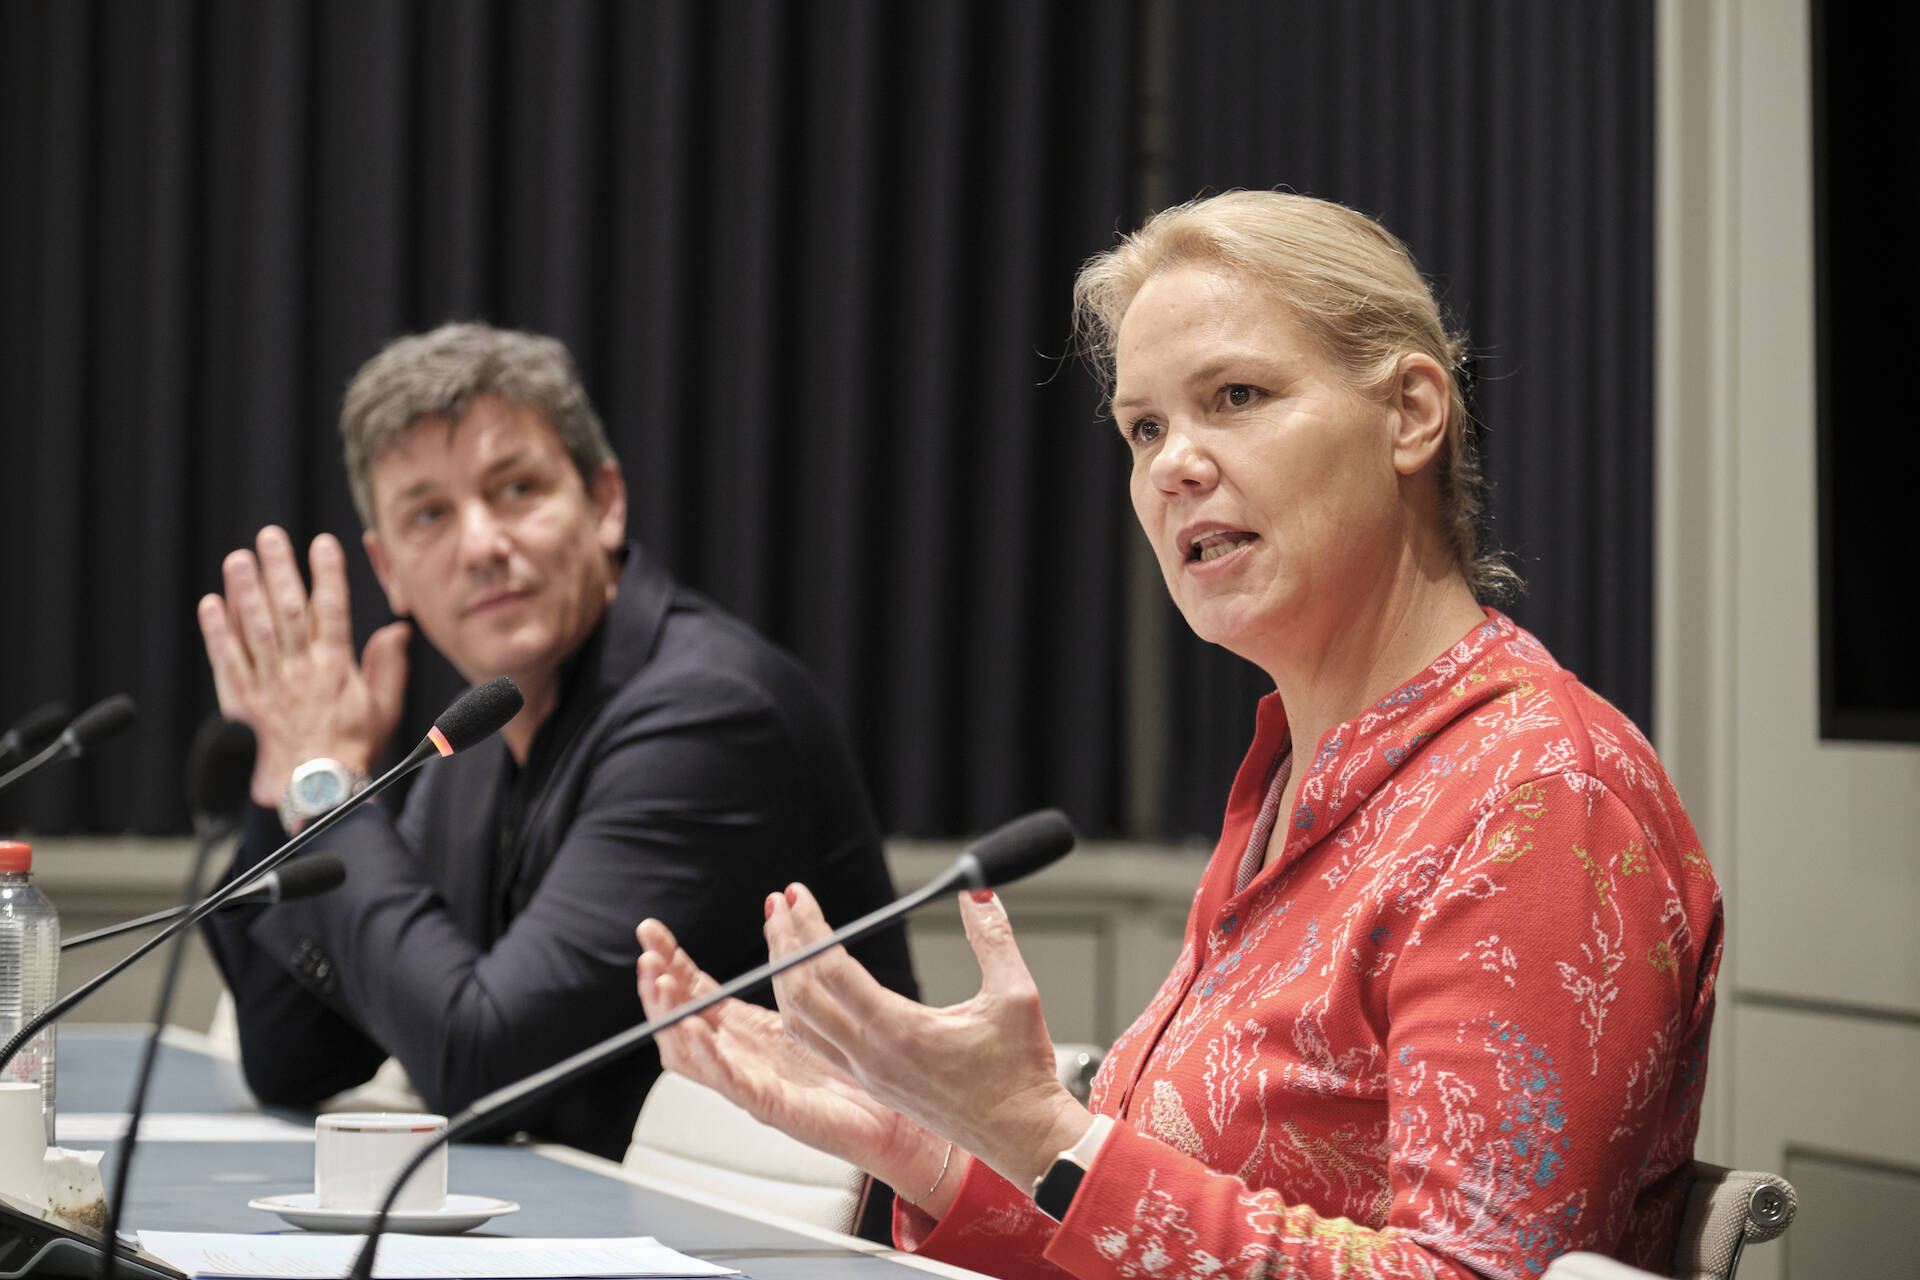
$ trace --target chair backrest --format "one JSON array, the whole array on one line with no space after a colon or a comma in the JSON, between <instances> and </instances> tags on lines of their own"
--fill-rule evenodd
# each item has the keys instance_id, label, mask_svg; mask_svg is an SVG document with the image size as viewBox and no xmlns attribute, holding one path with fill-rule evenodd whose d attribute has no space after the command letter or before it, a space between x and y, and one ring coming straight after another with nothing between
<instances>
[{"instance_id":1,"label":"chair backrest","mask_svg":"<svg viewBox=\"0 0 1920 1280\"><path fill-rule=\"evenodd\" d=\"M233 1062L240 1061L240 1045L237 1021L237 1006L230 990L222 986L207 1032L209 1054Z\"/></svg>"},{"instance_id":2,"label":"chair backrest","mask_svg":"<svg viewBox=\"0 0 1920 1280\"><path fill-rule=\"evenodd\" d=\"M773 1212L843 1233L854 1232L867 1186L866 1174L853 1165L816 1150L755 1119L716 1092L670 1071L659 1076L645 1099L622 1167L731 1200L747 1208Z\"/></svg>"},{"instance_id":3,"label":"chair backrest","mask_svg":"<svg viewBox=\"0 0 1920 1280\"><path fill-rule=\"evenodd\" d=\"M644 1101L623 1168L845 1233L854 1233L869 1181L857 1167L816 1150L757 1120L713 1090L670 1072L659 1076ZM1056 1068L1061 1081L1082 1100L1105 1051L1091 1044L1056 1045Z\"/></svg>"},{"instance_id":4,"label":"chair backrest","mask_svg":"<svg viewBox=\"0 0 1920 1280\"><path fill-rule=\"evenodd\" d=\"M1727 1280L1735 1274L1743 1247L1776 1239L1790 1226L1797 1211L1797 1195L1791 1184L1775 1173L1735 1170L1695 1160L1692 1166L1692 1179L1674 1255L1673 1274L1679 1280Z\"/></svg>"}]
</instances>

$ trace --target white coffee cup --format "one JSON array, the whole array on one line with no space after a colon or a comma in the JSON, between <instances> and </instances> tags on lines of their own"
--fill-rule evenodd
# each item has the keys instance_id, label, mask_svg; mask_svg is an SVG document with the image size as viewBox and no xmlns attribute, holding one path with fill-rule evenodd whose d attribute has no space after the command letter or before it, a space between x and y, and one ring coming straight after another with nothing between
<instances>
[{"instance_id":1,"label":"white coffee cup","mask_svg":"<svg viewBox=\"0 0 1920 1280\"><path fill-rule=\"evenodd\" d=\"M38 1207L45 1206L45 1169L46 1141L41 1089L37 1083L8 1081L0 1083L0 1192Z\"/></svg>"},{"instance_id":2,"label":"white coffee cup","mask_svg":"<svg viewBox=\"0 0 1920 1280\"><path fill-rule=\"evenodd\" d=\"M366 1212L378 1210L394 1178L419 1149L435 1139L447 1128L447 1117L438 1115L387 1113L338 1113L318 1116L315 1133L315 1189L318 1208ZM445 1207L448 1163L446 1146L442 1143L409 1179L393 1208L402 1212L437 1211Z\"/></svg>"}]
</instances>

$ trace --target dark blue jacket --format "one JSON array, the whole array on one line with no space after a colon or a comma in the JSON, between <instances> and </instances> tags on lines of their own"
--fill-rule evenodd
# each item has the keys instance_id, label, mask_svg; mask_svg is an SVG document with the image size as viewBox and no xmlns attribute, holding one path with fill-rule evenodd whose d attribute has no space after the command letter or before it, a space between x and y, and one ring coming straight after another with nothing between
<instances>
[{"instance_id":1,"label":"dark blue jacket","mask_svg":"<svg viewBox=\"0 0 1920 1280\"><path fill-rule=\"evenodd\" d=\"M832 923L843 924L894 896L871 809L842 729L818 688L798 664L744 624L681 586L630 545L618 593L601 625L565 669L561 701L518 770L498 738L423 769L398 821L373 802L316 843L346 861L346 884L322 897L211 918L208 939L236 1000L246 1080L261 1102L303 1106L365 1081L388 1054L399 1059L432 1109L447 1113L642 1019L635 983L635 924L647 915L662 918L701 964L721 980L765 960L762 899L796 879L815 889ZM506 1123L501 1132L522 1130L616 1159L625 1151L642 1098L660 1068L650 1048L604 1069ZM854 953L890 988L916 994L902 929L867 939ZM274 813L255 807L229 876L244 872L286 839Z\"/></svg>"}]
</instances>

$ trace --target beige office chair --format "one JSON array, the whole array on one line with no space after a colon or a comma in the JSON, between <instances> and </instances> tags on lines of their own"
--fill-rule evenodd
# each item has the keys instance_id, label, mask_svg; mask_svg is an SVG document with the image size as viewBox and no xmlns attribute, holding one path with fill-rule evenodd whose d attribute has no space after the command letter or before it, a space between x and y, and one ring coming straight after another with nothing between
<instances>
[{"instance_id":1,"label":"beige office chair","mask_svg":"<svg viewBox=\"0 0 1920 1280\"><path fill-rule=\"evenodd\" d=\"M869 1181L859 1168L812 1148L758 1121L713 1090L671 1072L660 1075L645 1098L623 1165L625 1169L728 1199L753 1209L780 1214L848 1235L854 1231Z\"/></svg>"},{"instance_id":2,"label":"beige office chair","mask_svg":"<svg viewBox=\"0 0 1920 1280\"><path fill-rule=\"evenodd\" d=\"M1076 1099L1084 1105L1088 1103L1093 1080L1105 1055L1104 1049L1089 1043L1064 1043L1055 1045L1056 1072L1060 1081Z\"/></svg>"},{"instance_id":3,"label":"beige office chair","mask_svg":"<svg viewBox=\"0 0 1920 1280\"><path fill-rule=\"evenodd\" d=\"M1106 1051L1096 1044L1055 1044L1054 1049L1054 1073L1078 1102L1085 1106L1092 1093L1092 1080L1100 1071L1100 1063L1106 1059Z\"/></svg>"},{"instance_id":4,"label":"beige office chair","mask_svg":"<svg viewBox=\"0 0 1920 1280\"><path fill-rule=\"evenodd\" d=\"M715 1092L676 1074L664 1073L645 1098L623 1168L716 1195L764 1212L775 1212L844 1233L854 1233L869 1182L857 1167L818 1151L760 1123ZM1056 1067L1063 1084L1083 1101L1104 1052L1091 1044L1056 1045Z\"/></svg>"},{"instance_id":5,"label":"beige office chair","mask_svg":"<svg viewBox=\"0 0 1920 1280\"><path fill-rule=\"evenodd\" d=\"M1775 1240L1790 1226L1797 1211L1797 1195L1792 1185L1779 1175L1767 1172L1735 1170L1695 1160L1686 1210L1682 1221L1674 1262L1674 1275L1680 1280L1729 1280L1735 1274L1744 1246Z\"/></svg>"},{"instance_id":6,"label":"beige office chair","mask_svg":"<svg viewBox=\"0 0 1920 1280\"><path fill-rule=\"evenodd\" d=\"M1678 1280L1732 1280L1745 1245L1774 1240L1790 1226L1797 1210L1797 1195L1789 1182L1772 1173L1733 1170L1699 1161L1693 1163L1688 1199L1677 1240L1672 1275ZM1646 1280L1655 1275L1598 1254L1582 1252L1563 1255L1547 1267L1543 1280Z\"/></svg>"},{"instance_id":7,"label":"beige office chair","mask_svg":"<svg viewBox=\"0 0 1920 1280\"><path fill-rule=\"evenodd\" d=\"M220 992L207 1032L208 1050L213 1056L236 1063L240 1060L240 1047L236 1006L232 992L223 985Z\"/></svg>"}]
</instances>

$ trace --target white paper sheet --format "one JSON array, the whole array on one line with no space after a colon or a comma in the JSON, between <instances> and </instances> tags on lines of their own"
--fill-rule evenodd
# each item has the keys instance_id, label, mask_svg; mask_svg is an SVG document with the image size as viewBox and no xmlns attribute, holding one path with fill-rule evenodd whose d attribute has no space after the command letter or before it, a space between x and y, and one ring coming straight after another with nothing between
<instances>
[{"instance_id":1,"label":"white paper sheet","mask_svg":"<svg viewBox=\"0 0 1920 1280\"><path fill-rule=\"evenodd\" d=\"M250 1113L149 1113L143 1117L140 1137L142 1142L313 1142L313 1124L298 1125L273 1116ZM56 1118L57 1139L64 1144L117 1142L124 1134L128 1123L127 1113L60 1113Z\"/></svg>"},{"instance_id":2,"label":"white paper sheet","mask_svg":"<svg viewBox=\"0 0 1920 1280\"><path fill-rule=\"evenodd\" d=\"M741 1274L669 1249L652 1237L563 1239L450 1237L390 1235L381 1239L374 1272L376 1280L594 1280L609 1277L717 1277ZM253 1280L336 1280L348 1273L365 1237L298 1232L279 1235L140 1231L140 1247L188 1275Z\"/></svg>"}]
</instances>

